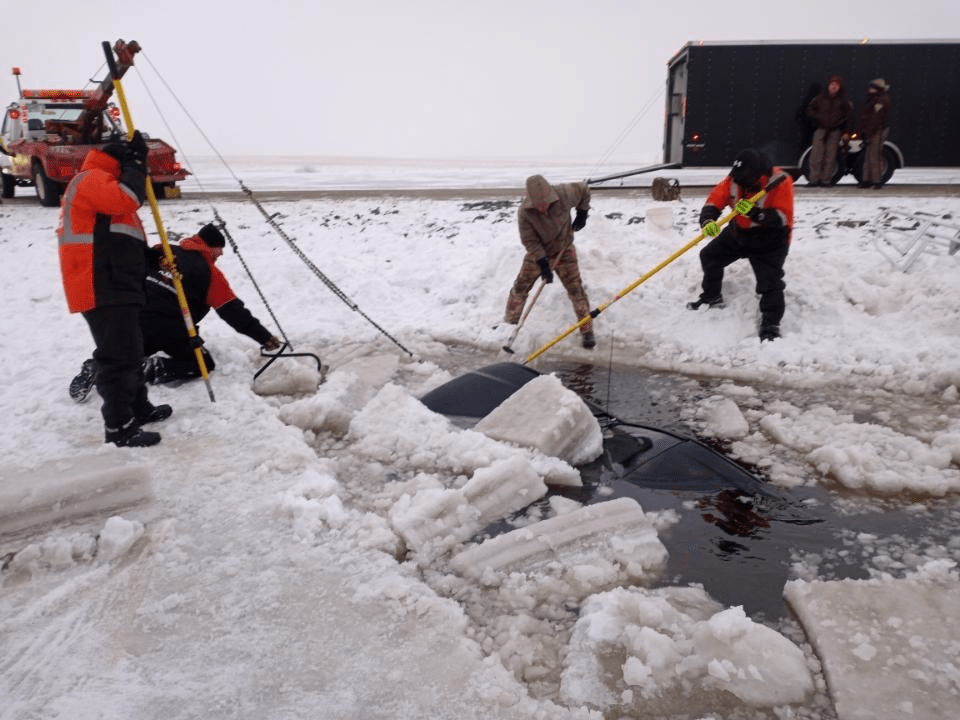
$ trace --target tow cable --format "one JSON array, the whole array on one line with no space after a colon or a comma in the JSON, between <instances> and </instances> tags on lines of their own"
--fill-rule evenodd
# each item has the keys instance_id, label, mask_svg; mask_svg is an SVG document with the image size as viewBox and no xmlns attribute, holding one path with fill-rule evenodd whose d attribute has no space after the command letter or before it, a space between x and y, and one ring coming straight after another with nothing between
<instances>
[{"instance_id":1,"label":"tow cable","mask_svg":"<svg viewBox=\"0 0 960 720\"><path fill-rule=\"evenodd\" d=\"M234 172L232 168L160 74L141 48L141 56L145 59L173 99L243 192L261 214L267 223L287 244L294 253L321 281L329 290L352 310L356 312L411 358L415 357L413 353L365 313L327 276L315 265L293 239L285 232L276 219L279 213L271 214L266 210L254 194ZM294 348L279 323L246 263L240 254L237 244L226 228L226 224L211 201L200 179L194 173L194 178L199 186L204 199L212 208L218 225L228 240L282 336L285 344L275 353L269 353L261 349L261 355L270 359L253 377L258 376L280 357L310 356L316 359L319 369L321 365L318 357L310 353L297 353L291 352ZM176 141L176 135L165 120L157 102L151 97L155 108L160 115L171 137Z\"/></svg>"}]
</instances>

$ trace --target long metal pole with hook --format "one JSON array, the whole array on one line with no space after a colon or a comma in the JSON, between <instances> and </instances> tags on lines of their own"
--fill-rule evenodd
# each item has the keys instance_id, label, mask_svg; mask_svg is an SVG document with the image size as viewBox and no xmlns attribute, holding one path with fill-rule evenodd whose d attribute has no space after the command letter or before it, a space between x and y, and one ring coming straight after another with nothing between
<instances>
[{"instance_id":1,"label":"long metal pole with hook","mask_svg":"<svg viewBox=\"0 0 960 720\"><path fill-rule=\"evenodd\" d=\"M187 332L194 350L197 362L211 402L215 402L215 398L202 352L197 331L191 316L179 273L176 268L174 256L162 220L152 183L148 174L146 180L146 192L157 229L160 236L165 258L172 270L173 283ZM106 40L102 44L113 83L127 128L128 140L133 138L135 128L122 85L111 45Z\"/></svg>"}]
</instances>

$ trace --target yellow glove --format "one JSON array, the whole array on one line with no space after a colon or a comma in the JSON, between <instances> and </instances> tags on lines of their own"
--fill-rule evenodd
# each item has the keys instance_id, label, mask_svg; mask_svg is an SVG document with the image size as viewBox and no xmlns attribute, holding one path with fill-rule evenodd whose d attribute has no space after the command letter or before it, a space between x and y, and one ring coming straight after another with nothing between
<instances>
[{"instance_id":1,"label":"yellow glove","mask_svg":"<svg viewBox=\"0 0 960 720\"><path fill-rule=\"evenodd\" d=\"M721 228L715 221L711 220L702 225L702 230L704 235L710 237L715 237L720 234Z\"/></svg>"},{"instance_id":2,"label":"yellow glove","mask_svg":"<svg viewBox=\"0 0 960 720\"><path fill-rule=\"evenodd\" d=\"M735 205L736 212L742 215L748 215L753 208L754 207L754 203L748 199L740 199Z\"/></svg>"}]
</instances>

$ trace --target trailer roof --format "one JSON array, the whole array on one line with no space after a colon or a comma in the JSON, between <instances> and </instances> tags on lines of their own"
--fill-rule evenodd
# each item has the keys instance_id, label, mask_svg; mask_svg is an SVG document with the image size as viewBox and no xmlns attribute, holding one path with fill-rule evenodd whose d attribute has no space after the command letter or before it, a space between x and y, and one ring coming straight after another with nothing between
<instances>
[{"instance_id":1,"label":"trailer roof","mask_svg":"<svg viewBox=\"0 0 960 720\"><path fill-rule=\"evenodd\" d=\"M765 46L794 45L837 45L841 46L862 45L898 45L902 46L917 45L944 44L956 45L960 44L960 40L955 38L933 39L882 39L860 38L862 39L838 40L764 40L742 41L688 41L668 60L668 65L672 64L674 60L690 48L710 46L709 47L725 46L736 47Z\"/></svg>"}]
</instances>

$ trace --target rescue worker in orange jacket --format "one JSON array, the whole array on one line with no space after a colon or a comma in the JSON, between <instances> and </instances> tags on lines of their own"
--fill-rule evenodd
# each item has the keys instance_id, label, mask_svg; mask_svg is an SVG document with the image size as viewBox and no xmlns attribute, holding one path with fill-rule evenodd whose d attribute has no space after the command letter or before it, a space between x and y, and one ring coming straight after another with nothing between
<instances>
[{"instance_id":1,"label":"rescue worker in orange jacket","mask_svg":"<svg viewBox=\"0 0 960 720\"><path fill-rule=\"evenodd\" d=\"M269 352L279 349L281 342L257 320L233 291L224 275L215 264L224 252L225 240L217 226L211 223L202 227L197 234L184 239L172 248L191 315L199 333L199 324L212 308L234 330L251 338ZM148 357L145 370L147 382L162 383L199 377L200 373L192 342L187 332L170 275L163 270L147 276L147 302L140 319L145 344L144 351ZM214 359L205 347L201 347L207 369L211 371L215 368ZM162 350L168 357L153 355Z\"/></svg>"},{"instance_id":2,"label":"rescue worker in orange jacket","mask_svg":"<svg viewBox=\"0 0 960 720\"><path fill-rule=\"evenodd\" d=\"M143 340L139 324L139 312L145 300L144 283L149 264L159 263L159 256L148 248L145 231L137 212L146 197L146 143L138 132L130 142L112 142L100 149L90 149L79 174L71 180L64 192L57 231L62 280L70 313L81 313L88 324L96 347L91 372L95 373L97 389L103 401L101 411L105 426L105 441L124 447L146 447L160 442L160 434L141 429L143 424L164 420L173 413L169 405L154 406L150 403L142 372Z\"/></svg>"},{"instance_id":3,"label":"rescue worker in orange jacket","mask_svg":"<svg viewBox=\"0 0 960 720\"><path fill-rule=\"evenodd\" d=\"M725 267L739 259L748 259L755 275L760 314L759 338L762 342L780 338L780 323L785 311L783 267L788 252L793 221L793 179L774 166L764 154L752 148L742 151L737 157L729 174L709 194L700 214L700 222L704 235L713 238L699 253L703 272L702 291L698 299L686 306L694 311L703 306L723 308L722 285ZM716 221L727 207L736 208L738 213L722 230ZM754 205L748 199L767 187L775 176L780 181Z\"/></svg>"}]
</instances>

